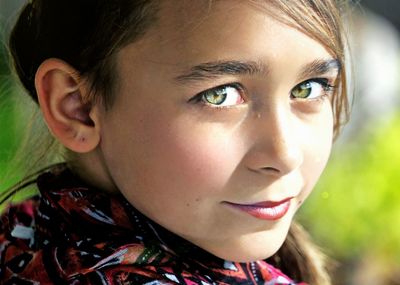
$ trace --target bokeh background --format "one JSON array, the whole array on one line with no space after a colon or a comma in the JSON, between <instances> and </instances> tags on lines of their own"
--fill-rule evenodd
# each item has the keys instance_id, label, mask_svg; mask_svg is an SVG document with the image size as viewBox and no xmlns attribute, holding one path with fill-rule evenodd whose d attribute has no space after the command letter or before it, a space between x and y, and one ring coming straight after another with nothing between
<instances>
[{"instance_id":1,"label":"bokeh background","mask_svg":"<svg viewBox=\"0 0 400 285\"><path fill-rule=\"evenodd\" d=\"M400 0L365 0L356 3L349 24L353 70L352 79L354 90L351 120L335 144L329 164L314 192L300 212L298 218L314 239L335 262L333 277L335 285L400 285L400 93ZM10 72L6 46L8 31L14 20L17 9L25 1L19 0L0 0L0 189L6 189L23 176L26 169L14 167L14 156L24 143L24 133L37 123L34 106L25 97ZM23 156L27 166L31 160L31 154L29 150ZM32 150L43 146L30 142ZM9 166L13 165L11 175Z\"/></svg>"}]
</instances>

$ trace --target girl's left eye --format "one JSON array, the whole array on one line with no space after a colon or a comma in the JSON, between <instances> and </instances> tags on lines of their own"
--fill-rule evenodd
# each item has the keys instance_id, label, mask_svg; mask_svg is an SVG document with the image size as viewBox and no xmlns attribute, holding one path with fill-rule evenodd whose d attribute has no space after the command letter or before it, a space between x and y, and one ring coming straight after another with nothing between
<instances>
[{"instance_id":1,"label":"girl's left eye","mask_svg":"<svg viewBox=\"0 0 400 285\"><path fill-rule=\"evenodd\" d=\"M209 106L214 107L228 107L233 106L244 103L244 100L242 95L243 91L243 87L238 84L232 84L228 85L224 85L209 89L200 93L189 101L195 100L197 102L201 102Z\"/></svg>"},{"instance_id":2,"label":"girl's left eye","mask_svg":"<svg viewBox=\"0 0 400 285\"><path fill-rule=\"evenodd\" d=\"M301 99L316 99L325 95L334 89L334 86L329 85L328 80L326 79L321 78L319 79L313 79L305 81L299 84L292 89L290 94L292 98Z\"/></svg>"}]
</instances>

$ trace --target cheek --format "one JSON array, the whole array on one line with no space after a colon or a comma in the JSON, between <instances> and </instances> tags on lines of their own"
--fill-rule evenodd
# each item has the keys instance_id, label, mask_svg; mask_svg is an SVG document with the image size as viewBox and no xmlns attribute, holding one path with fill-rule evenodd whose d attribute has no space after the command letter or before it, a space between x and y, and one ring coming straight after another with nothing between
<instances>
[{"instance_id":1,"label":"cheek","mask_svg":"<svg viewBox=\"0 0 400 285\"><path fill-rule=\"evenodd\" d=\"M330 116L326 116L325 120L321 120L321 124L319 124L308 133L304 135L304 138L308 138L303 142L304 150L304 163L302 169L302 174L305 184L305 186L302 195L302 200L306 199L314 187L321 175L328 161L331 152L333 137L333 122Z\"/></svg>"},{"instance_id":2,"label":"cheek","mask_svg":"<svg viewBox=\"0 0 400 285\"><path fill-rule=\"evenodd\" d=\"M156 124L148 128L149 144L146 151L151 152L151 163L147 166L152 168L155 173L158 177L159 183L166 183L173 182L171 186L171 191L177 192L181 192L183 188L194 188L195 193L200 196L207 193L220 191L229 179L235 168L240 161L241 153L240 147L236 145L237 141L231 136L226 134L226 130L220 129L218 127L206 124L196 124L182 119L171 125Z\"/></svg>"}]
</instances>

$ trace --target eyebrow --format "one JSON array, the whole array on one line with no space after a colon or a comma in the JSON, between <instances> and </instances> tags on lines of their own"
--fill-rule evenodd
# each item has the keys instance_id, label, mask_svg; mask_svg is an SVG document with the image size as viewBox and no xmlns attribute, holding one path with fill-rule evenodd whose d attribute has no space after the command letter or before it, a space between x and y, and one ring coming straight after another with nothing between
<instances>
[{"instance_id":1,"label":"eyebrow","mask_svg":"<svg viewBox=\"0 0 400 285\"><path fill-rule=\"evenodd\" d=\"M300 75L299 77L303 79L309 78L311 77L318 76L331 72L335 71L339 73L342 67L339 60L337 59L330 59L326 60L316 60L310 63L305 65L301 70L299 74Z\"/></svg>"},{"instance_id":2,"label":"eyebrow","mask_svg":"<svg viewBox=\"0 0 400 285\"><path fill-rule=\"evenodd\" d=\"M229 60L227 61L218 61L202 63L192 67L187 71L175 77L175 81L182 83L187 83L208 80L217 78L221 76L232 75L268 75L268 67L260 61L243 61ZM340 62L336 59L323 60L319 59L305 65L301 70L299 74L301 78L307 78L324 74L336 70L339 72L341 68Z\"/></svg>"},{"instance_id":3,"label":"eyebrow","mask_svg":"<svg viewBox=\"0 0 400 285\"><path fill-rule=\"evenodd\" d=\"M214 79L221 76L226 75L249 75L262 74L266 75L268 71L267 67L263 63L255 61L242 61L230 60L228 61L217 61L204 63L191 67L189 71L175 77L175 80L181 83L185 83L195 81L201 81L209 79Z\"/></svg>"}]
</instances>

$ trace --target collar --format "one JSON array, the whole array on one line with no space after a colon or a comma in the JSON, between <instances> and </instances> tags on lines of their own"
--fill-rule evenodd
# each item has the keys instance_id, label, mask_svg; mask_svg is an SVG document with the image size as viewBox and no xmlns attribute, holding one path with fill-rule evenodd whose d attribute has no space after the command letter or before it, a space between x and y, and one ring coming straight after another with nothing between
<instances>
[{"instance_id":1,"label":"collar","mask_svg":"<svg viewBox=\"0 0 400 285\"><path fill-rule=\"evenodd\" d=\"M154 268L158 271L162 268L173 268L173 272L180 275L192 276L194 270L202 281L221 280L225 282L220 284L238 284L238 280L251 280L242 284L259 284L257 279L264 282L260 284L294 284L278 270L263 261L248 263L236 263L223 260L211 254L164 228L143 215L136 209L120 194L109 194L87 184L64 165L56 167L50 172L44 173L38 177L37 183L41 196L41 200L36 219L37 231L36 246L40 247L57 242L60 247L57 252L61 255L72 257L65 261L64 274L70 278L78 275L87 274L112 265L137 265ZM279 279L281 283L263 283L267 281L272 282ZM191 284L213 284L200 282Z\"/></svg>"}]
</instances>

